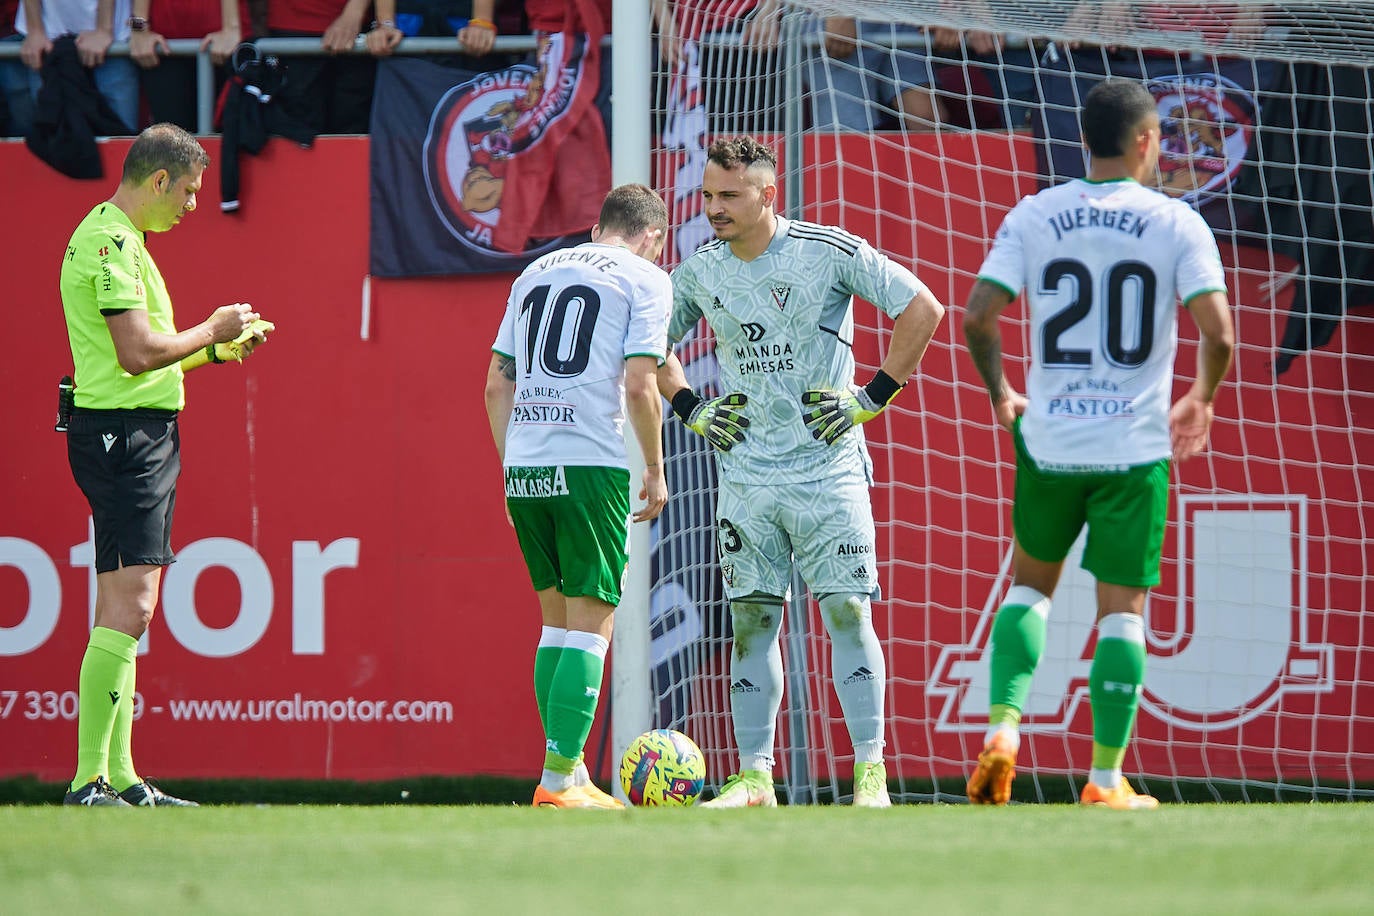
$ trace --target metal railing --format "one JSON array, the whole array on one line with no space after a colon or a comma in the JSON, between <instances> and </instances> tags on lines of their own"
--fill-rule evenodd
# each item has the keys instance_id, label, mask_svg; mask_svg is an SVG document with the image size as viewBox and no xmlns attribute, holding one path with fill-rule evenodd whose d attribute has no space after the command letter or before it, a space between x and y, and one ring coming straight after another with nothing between
<instances>
[{"instance_id":1,"label":"metal railing","mask_svg":"<svg viewBox=\"0 0 1374 916\"><path fill-rule=\"evenodd\" d=\"M215 103L215 67L208 52L200 51L200 39L167 39L171 57L196 57L197 134L212 135ZM267 37L253 41L260 55L291 56L322 56L326 54L318 37L275 38ZM393 51L393 55L431 55L464 53L462 45L453 37L408 37ZM490 54L530 53L536 49L536 40L534 35L497 36ZM20 58L21 42L0 40L0 60ZM128 57L130 52L127 42L116 42L109 47L107 57ZM365 39L361 34L348 54L368 54ZM602 42L603 46L610 46L610 39L608 35Z\"/></svg>"}]
</instances>

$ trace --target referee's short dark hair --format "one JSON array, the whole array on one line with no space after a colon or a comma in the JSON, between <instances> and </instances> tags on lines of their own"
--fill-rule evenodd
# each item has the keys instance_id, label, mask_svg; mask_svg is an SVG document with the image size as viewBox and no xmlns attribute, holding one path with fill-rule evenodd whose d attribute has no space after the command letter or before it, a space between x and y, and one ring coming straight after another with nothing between
<instances>
[{"instance_id":1,"label":"referee's short dark hair","mask_svg":"<svg viewBox=\"0 0 1374 916\"><path fill-rule=\"evenodd\" d=\"M166 169L174 181L198 166L203 169L209 165L209 156L193 135L176 125L164 122L152 125L141 132L130 147L124 161L122 179L125 184L138 185L160 169Z\"/></svg>"},{"instance_id":2,"label":"referee's short dark hair","mask_svg":"<svg viewBox=\"0 0 1374 916\"><path fill-rule=\"evenodd\" d=\"M614 188L606 195L597 221L603 231L615 231L631 238L649 229L665 229L668 224L667 208L661 197L651 189L643 184L629 183Z\"/></svg>"},{"instance_id":3,"label":"referee's short dark hair","mask_svg":"<svg viewBox=\"0 0 1374 916\"><path fill-rule=\"evenodd\" d=\"M708 160L725 169L730 169L743 165L746 169L755 165L764 165L776 175L777 167L777 156L771 148L750 136L718 139L711 144L707 151Z\"/></svg>"},{"instance_id":4,"label":"referee's short dark hair","mask_svg":"<svg viewBox=\"0 0 1374 916\"><path fill-rule=\"evenodd\" d=\"M1143 119L1157 111L1155 98L1140 81L1121 78L1108 78L1098 83L1086 96L1080 115L1080 127L1088 150L1094 157L1109 158L1122 156Z\"/></svg>"}]
</instances>

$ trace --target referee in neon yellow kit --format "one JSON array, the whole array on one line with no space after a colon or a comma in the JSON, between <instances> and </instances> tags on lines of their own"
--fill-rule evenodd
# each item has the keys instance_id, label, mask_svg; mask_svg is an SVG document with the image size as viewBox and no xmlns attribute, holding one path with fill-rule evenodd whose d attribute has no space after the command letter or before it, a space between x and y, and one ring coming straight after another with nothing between
<instances>
[{"instance_id":1,"label":"referee in neon yellow kit","mask_svg":"<svg viewBox=\"0 0 1374 916\"><path fill-rule=\"evenodd\" d=\"M93 806L190 806L196 804L167 795L135 773L131 752L136 644L149 625L158 597L162 568L173 562L170 535L180 463L177 415L184 405L183 373L210 362L225 362L226 345L252 330L237 350L246 354L267 338L251 305L239 303L218 307L205 321L178 332L168 292L145 244L146 233L167 231L193 210L209 157L194 137L172 124L157 124L143 131L128 149L119 186L110 199L97 205L75 229L63 258L60 287L75 372L75 406L68 427L68 453L73 476L89 502L94 524L97 580L95 622L80 670L77 768L65 804Z\"/></svg>"}]
</instances>

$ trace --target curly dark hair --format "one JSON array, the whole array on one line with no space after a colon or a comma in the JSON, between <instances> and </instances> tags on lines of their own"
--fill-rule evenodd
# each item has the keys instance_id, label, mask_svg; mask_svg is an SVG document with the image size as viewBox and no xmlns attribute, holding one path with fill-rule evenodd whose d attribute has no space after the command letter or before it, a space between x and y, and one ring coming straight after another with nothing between
<instances>
[{"instance_id":1,"label":"curly dark hair","mask_svg":"<svg viewBox=\"0 0 1374 916\"><path fill-rule=\"evenodd\" d=\"M720 139L713 142L707 151L708 160L723 168L729 169L742 165L747 168L756 165L763 165L776 173L777 167L777 158L772 149L751 137L741 137Z\"/></svg>"}]
</instances>

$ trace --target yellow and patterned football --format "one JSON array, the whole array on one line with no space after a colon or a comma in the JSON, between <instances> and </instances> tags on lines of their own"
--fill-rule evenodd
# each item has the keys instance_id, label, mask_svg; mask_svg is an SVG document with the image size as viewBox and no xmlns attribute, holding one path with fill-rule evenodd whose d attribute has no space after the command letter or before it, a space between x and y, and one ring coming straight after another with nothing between
<instances>
[{"instance_id":1,"label":"yellow and patterned football","mask_svg":"<svg viewBox=\"0 0 1374 916\"><path fill-rule=\"evenodd\" d=\"M683 733L668 729L657 729L642 734L629 745L621 761L620 779L626 797L632 806L689 806L695 804L703 790L705 775L705 760L698 746Z\"/></svg>"}]
</instances>

